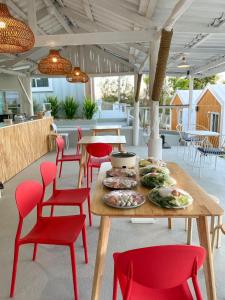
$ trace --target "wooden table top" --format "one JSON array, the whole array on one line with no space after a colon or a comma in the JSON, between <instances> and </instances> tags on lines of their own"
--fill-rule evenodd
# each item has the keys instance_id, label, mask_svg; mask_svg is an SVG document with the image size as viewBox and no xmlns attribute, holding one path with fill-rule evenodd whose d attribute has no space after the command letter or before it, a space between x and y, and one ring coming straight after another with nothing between
<instances>
[{"instance_id":1,"label":"wooden table top","mask_svg":"<svg viewBox=\"0 0 225 300\"><path fill-rule=\"evenodd\" d=\"M92 197L91 206L91 210L93 214L101 216L122 217L176 217L189 217L210 216L214 216L223 215L223 210L184 170L175 163L168 163L168 167L170 170L172 177L176 179L178 187L186 191L193 197L194 201L192 205L184 209L169 209L161 208L155 205L146 199L146 202L141 206L137 208L131 209L122 209L112 208L103 203L102 199L105 194L111 191L103 186L102 182L106 175L106 171L111 168L111 163L104 163L101 167L98 177L94 192ZM138 184L136 191L146 196L150 190Z\"/></svg>"},{"instance_id":2,"label":"wooden table top","mask_svg":"<svg viewBox=\"0 0 225 300\"><path fill-rule=\"evenodd\" d=\"M105 130L110 129L108 130L113 129L121 129L121 125L95 125L97 126L93 126L92 129L97 130Z\"/></svg>"},{"instance_id":3,"label":"wooden table top","mask_svg":"<svg viewBox=\"0 0 225 300\"><path fill-rule=\"evenodd\" d=\"M126 140L125 136L107 135L103 136L86 136L82 137L80 141L79 140L79 144L83 144L100 143L117 144L126 144Z\"/></svg>"}]
</instances>

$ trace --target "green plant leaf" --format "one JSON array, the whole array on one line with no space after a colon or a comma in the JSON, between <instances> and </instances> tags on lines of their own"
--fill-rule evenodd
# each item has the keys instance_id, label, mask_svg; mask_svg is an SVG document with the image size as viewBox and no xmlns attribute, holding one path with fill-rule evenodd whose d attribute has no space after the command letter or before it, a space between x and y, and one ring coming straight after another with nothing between
<instances>
[{"instance_id":1,"label":"green plant leaf","mask_svg":"<svg viewBox=\"0 0 225 300\"><path fill-rule=\"evenodd\" d=\"M86 119L91 120L96 112L97 112L98 108L97 104L95 102L94 103L90 97L86 97L84 98L83 109L83 113Z\"/></svg>"},{"instance_id":2,"label":"green plant leaf","mask_svg":"<svg viewBox=\"0 0 225 300\"><path fill-rule=\"evenodd\" d=\"M79 105L79 103L72 97L68 96L64 99L66 100L62 103L62 107L65 113L67 118L69 119L73 119L75 116L77 112Z\"/></svg>"}]
</instances>

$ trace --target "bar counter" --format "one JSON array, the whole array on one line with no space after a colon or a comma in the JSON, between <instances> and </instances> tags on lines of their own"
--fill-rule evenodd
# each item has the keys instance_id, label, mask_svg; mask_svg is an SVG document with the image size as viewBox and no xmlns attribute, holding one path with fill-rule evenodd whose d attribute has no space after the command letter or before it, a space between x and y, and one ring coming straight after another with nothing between
<instances>
[{"instance_id":1,"label":"bar counter","mask_svg":"<svg viewBox=\"0 0 225 300\"><path fill-rule=\"evenodd\" d=\"M21 123L0 127L0 181L4 183L35 161L48 152L48 136L50 132L50 125L54 120L50 117Z\"/></svg>"}]
</instances>

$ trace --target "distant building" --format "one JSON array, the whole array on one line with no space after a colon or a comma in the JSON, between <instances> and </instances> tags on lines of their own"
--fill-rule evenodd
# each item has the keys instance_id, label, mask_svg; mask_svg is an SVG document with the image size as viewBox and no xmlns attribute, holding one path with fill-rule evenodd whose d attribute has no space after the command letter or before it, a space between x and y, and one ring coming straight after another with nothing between
<instances>
[{"instance_id":1,"label":"distant building","mask_svg":"<svg viewBox=\"0 0 225 300\"><path fill-rule=\"evenodd\" d=\"M85 84L75 83L71 83L67 82L65 78L46 78L42 77L44 78L33 78L32 81L32 93L33 99L37 101L38 103L42 105L46 98L48 96L52 95L57 96L58 100L60 101L64 100L66 96L71 96L75 98L79 103L82 103L85 95Z\"/></svg>"},{"instance_id":2,"label":"distant building","mask_svg":"<svg viewBox=\"0 0 225 300\"><path fill-rule=\"evenodd\" d=\"M197 99L196 104L196 123L201 126L202 126L208 130L218 132L224 135L225 133L225 84L208 84L201 93Z\"/></svg>"},{"instance_id":3,"label":"distant building","mask_svg":"<svg viewBox=\"0 0 225 300\"><path fill-rule=\"evenodd\" d=\"M188 129L188 107L173 107L175 108L171 108L171 118L170 116L171 124L171 128L172 130L176 130L178 124L182 124L184 129ZM173 105L180 105L180 106L189 104L189 90L177 90L170 104ZM193 110L191 118L191 125L196 124L195 108L196 102L198 98L202 91L203 90L193 90Z\"/></svg>"}]
</instances>

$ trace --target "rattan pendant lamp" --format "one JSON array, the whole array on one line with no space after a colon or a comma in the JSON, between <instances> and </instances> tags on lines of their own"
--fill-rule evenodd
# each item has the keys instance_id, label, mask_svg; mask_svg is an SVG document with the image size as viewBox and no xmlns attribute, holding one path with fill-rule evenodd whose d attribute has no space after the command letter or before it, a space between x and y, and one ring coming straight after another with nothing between
<instances>
[{"instance_id":1,"label":"rattan pendant lamp","mask_svg":"<svg viewBox=\"0 0 225 300\"><path fill-rule=\"evenodd\" d=\"M25 52L31 49L34 45L35 40L34 35L32 31L24 22L17 19L13 17L10 13L6 4L0 2L0 53L18 53Z\"/></svg>"},{"instance_id":2,"label":"rattan pendant lamp","mask_svg":"<svg viewBox=\"0 0 225 300\"><path fill-rule=\"evenodd\" d=\"M70 72L71 72L72 66L71 62L67 59L64 58L60 55L59 50L50 50L48 56L44 58L42 58L38 64L38 69L42 74L53 75L65 75Z\"/></svg>"},{"instance_id":3,"label":"rattan pendant lamp","mask_svg":"<svg viewBox=\"0 0 225 300\"><path fill-rule=\"evenodd\" d=\"M80 67L74 67L71 72L67 74L66 79L68 82L73 83L85 83L89 81L89 79L88 75L84 72L83 73L80 69Z\"/></svg>"}]
</instances>

